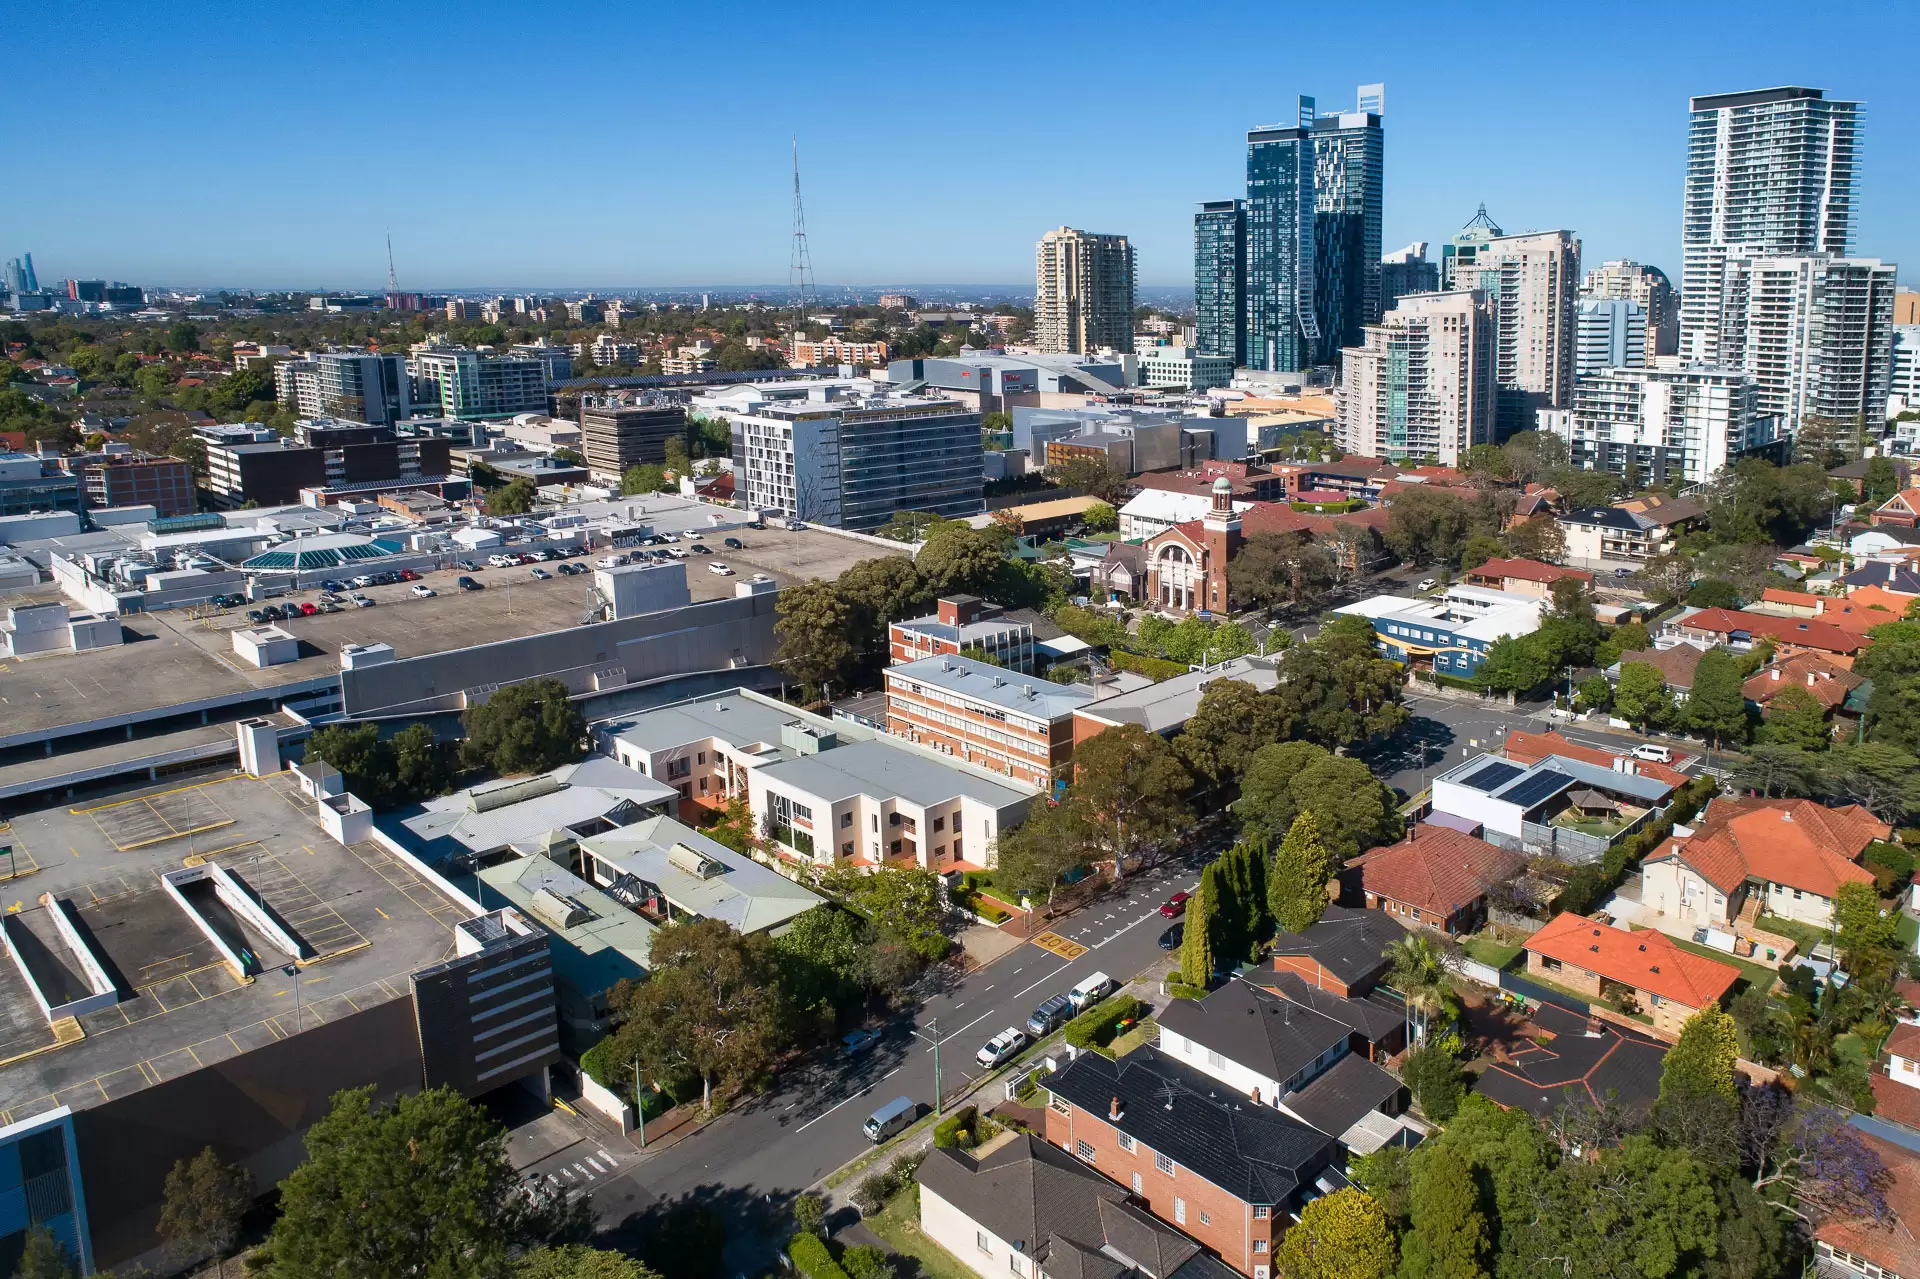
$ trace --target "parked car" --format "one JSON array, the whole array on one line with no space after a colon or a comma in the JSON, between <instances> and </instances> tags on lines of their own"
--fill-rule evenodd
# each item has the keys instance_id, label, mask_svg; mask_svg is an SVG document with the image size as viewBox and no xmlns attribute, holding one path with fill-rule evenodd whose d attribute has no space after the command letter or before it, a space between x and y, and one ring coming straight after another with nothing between
<instances>
[{"instance_id":1,"label":"parked car","mask_svg":"<svg viewBox=\"0 0 1920 1279\"><path fill-rule=\"evenodd\" d=\"M846 1056L858 1056L869 1050L877 1044L883 1036L883 1032L877 1029L859 1029L842 1036L841 1041Z\"/></svg>"},{"instance_id":2,"label":"parked car","mask_svg":"<svg viewBox=\"0 0 1920 1279\"><path fill-rule=\"evenodd\" d=\"M535 567L530 570L530 575L533 579L540 580L550 580L553 575L540 567Z\"/></svg>"},{"instance_id":3,"label":"parked car","mask_svg":"<svg viewBox=\"0 0 1920 1279\"><path fill-rule=\"evenodd\" d=\"M430 598L436 596L437 592L433 588L422 583L414 585L411 589L411 594L420 598Z\"/></svg>"},{"instance_id":4,"label":"parked car","mask_svg":"<svg viewBox=\"0 0 1920 1279\"><path fill-rule=\"evenodd\" d=\"M1176 922L1161 933L1158 939L1158 947L1163 950L1173 950L1181 947L1184 940L1184 922Z\"/></svg>"},{"instance_id":5,"label":"parked car","mask_svg":"<svg viewBox=\"0 0 1920 1279\"><path fill-rule=\"evenodd\" d=\"M688 548L692 554L701 555L707 555L712 554L711 549L704 545L695 543Z\"/></svg>"},{"instance_id":6,"label":"parked car","mask_svg":"<svg viewBox=\"0 0 1920 1279\"><path fill-rule=\"evenodd\" d=\"M309 601L300 603L298 607L299 613L303 616L313 616L319 612L319 607L317 603Z\"/></svg>"},{"instance_id":7,"label":"parked car","mask_svg":"<svg viewBox=\"0 0 1920 1279\"><path fill-rule=\"evenodd\" d=\"M464 559L456 562L455 567L459 568L468 572L476 572L481 571L482 567L478 562L470 559Z\"/></svg>"},{"instance_id":8,"label":"parked car","mask_svg":"<svg viewBox=\"0 0 1920 1279\"><path fill-rule=\"evenodd\" d=\"M738 538L732 537L726 537L723 542L724 546L730 549L737 550L744 549L744 545Z\"/></svg>"},{"instance_id":9,"label":"parked car","mask_svg":"<svg viewBox=\"0 0 1920 1279\"><path fill-rule=\"evenodd\" d=\"M620 567L627 563L627 557L623 555L609 555L596 561L597 567L605 569Z\"/></svg>"},{"instance_id":10,"label":"parked car","mask_svg":"<svg viewBox=\"0 0 1920 1279\"><path fill-rule=\"evenodd\" d=\"M342 611L342 605L338 600L329 598L320 602L320 611L323 613L336 613Z\"/></svg>"},{"instance_id":11,"label":"parked car","mask_svg":"<svg viewBox=\"0 0 1920 1279\"><path fill-rule=\"evenodd\" d=\"M764 530L766 526L763 520L757 519L748 523L745 527L756 531L760 531Z\"/></svg>"},{"instance_id":12,"label":"parked car","mask_svg":"<svg viewBox=\"0 0 1920 1279\"><path fill-rule=\"evenodd\" d=\"M493 567L511 567L518 563L517 558L509 555L496 553L488 557L488 564Z\"/></svg>"},{"instance_id":13,"label":"parked car","mask_svg":"<svg viewBox=\"0 0 1920 1279\"><path fill-rule=\"evenodd\" d=\"M351 598L353 604L357 607L365 608L374 606L375 602L372 598L365 595L356 593Z\"/></svg>"},{"instance_id":14,"label":"parked car","mask_svg":"<svg viewBox=\"0 0 1920 1279\"><path fill-rule=\"evenodd\" d=\"M1016 1055L1030 1042L1025 1031L1009 1026L990 1040L976 1053L976 1062L983 1067L993 1068Z\"/></svg>"},{"instance_id":15,"label":"parked car","mask_svg":"<svg viewBox=\"0 0 1920 1279\"><path fill-rule=\"evenodd\" d=\"M482 583L469 576L463 575L457 578L456 585L463 591L477 591L485 589Z\"/></svg>"},{"instance_id":16,"label":"parked car","mask_svg":"<svg viewBox=\"0 0 1920 1279\"><path fill-rule=\"evenodd\" d=\"M1184 913L1189 896L1188 892L1182 891L1176 893L1159 907L1159 912L1163 917L1176 918Z\"/></svg>"},{"instance_id":17,"label":"parked car","mask_svg":"<svg viewBox=\"0 0 1920 1279\"><path fill-rule=\"evenodd\" d=\"M1636 759L1664 764L1671 763L1673 757L1671 749L1667 746L1650 743L1644 743L1633 746L1630 754Z\"/></svg>"},{"instance_id":18,"label":"parked car","mask_svg":"<svg viewBox=\"0 0 1920 1279\"><path fill-rule=\"evenodd\" d=\"M548 562L560 559L562 556L559 551L553 548L543 548L538 554L538 559Z\"/></svg>"},{"instance_id":19,"label":"parked car","mask_svg":"<svg viewBox=\"0 0 1920 1279\"><path fill-rule=\"evenodd\" d=\"M1624 578L1631 577L1637 570L1625 567L1615 569L1614 573L1617 578Z\"/></svg>"},{"instance_id":20,"label":"parked car","mask_svg":"<svg viewBox=\"0 0 1920 1279\"><path fill-rule=\"evenodd\" d=\"M1050 997L1035 1008L1026 1021L1026 1028L1033 1036L1045 1036L1071 1018L1073 1010L1068 996L1063 994Z\"/></svg>"},{"instance_id":21,"label":"parked car","mask_svg":"<svg viewBox=\"0 0 1920 1279\"><path fill-rule=\"evenodd\" d=\"M734 570L724 563L720 562L713 562L709 564L709 571L715 575L726 576L730 576L734 574Z\"/></svg>"},{"instance_id":22,"label":"parked car","mask_svg":"<svg viewBox=\"0 0 1920 1279\"><path fill-rule=\"evenodd\" d=\"M1420 582L1417 589L1422 592L1434 590L1438 585L1437 579L1427 578Z\"/></svg>"},{"instance_id":23,"label":"parked car","mask_svg":"<svg viewBox=\"0 0 1920 1279\"><path fill-rule=\"evenodd\" d=\"M804 521L796 519L789 519L785 521L785 527L791 531L803 531L807 527Z\"/></svg>"},{"instance_id":24,"label":"parked car","mask_svg":"<svg viewBox=\"0 0 1920 1279\"><path fill-rule=\"evenodd\" d=\"M363 575L353 577L350 583L352 587L363 589L374 585L374 578L370 575Z\"/></svg>"},{"instance_id":25,"label":"parked car","mask_svg":"<svg viewBox=\"0 0 1920 1279\"><path fill-rule=\"evenodd\" d=\"M675 559L685 559L689 558L689 553L685 548L677 547L670 548L668 554Z\"/></svg>"},{"instance_id":26,"label":"parked car","mask_svg":"<svg viewBox=\"0 0 1920 1279\"><path fill-rule=\"evenodd\" d=\"M265 610L256 608L248 611L247 616L249 622L256 624L264 624L269 620Z\"/></svg>"},{"instance_id":27,"label":"parked car","mask_svg":"<svg viewBox=\"0 0 1920 1279\"><path fill-rule=\"evenodd\" d=\"M335 580L329 579L321 583L322 589L327 592L336 594L340 593L345 589L341 583Z\"/></svg>"}]
</instances>

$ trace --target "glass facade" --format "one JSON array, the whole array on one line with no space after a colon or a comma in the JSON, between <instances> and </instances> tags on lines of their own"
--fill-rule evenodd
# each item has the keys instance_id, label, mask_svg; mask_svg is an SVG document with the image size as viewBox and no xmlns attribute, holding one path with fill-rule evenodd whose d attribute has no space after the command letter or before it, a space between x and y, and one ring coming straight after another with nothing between
<instances>
[{"instance_id":1,"label":"glass facade","mask_svg":"<svg viewBox=\"0 0 1920 1279\"><path fill-rule=\"evenodd\" d=\"M1382 245L1381 219L1383 142L1380 115L1371 113L1342 113L1314 121L1315 301L1321 344L1316 363L1338 363L1342 348L1361 345L1363 325L1377 322L1382 312L1380 289Z\"/></svg>"},{"instance_id":2,"label":"glass facade","mask_svg":"<svg viewBox=\"0 0 1920 1279\"><path fill-rule=\"evenodd\" d=\"M1322 344L1315 305L1315 162L1311 126L1313 99L1303 97L1299 104L1305 127L1257 129L1247 136L1246 257L1245 321L1248 367L1265 371L1292 371L1308 368Z\"/></svg>"},{"instance_id":3,"label":"glass facade","mask_svg":"<svg viewBox=\"0 0 1920 1279\"><path fill-rule=\"evenodd\" d=\"M1237 367L1247 363L1246 318L1242 295L1246 268L1245 212L1242 200L1204 202L1195 217L1195 259L1194 286L1197 317L1197 347L1202 354L1230 356Z\"/></svg>"}]
</instances>

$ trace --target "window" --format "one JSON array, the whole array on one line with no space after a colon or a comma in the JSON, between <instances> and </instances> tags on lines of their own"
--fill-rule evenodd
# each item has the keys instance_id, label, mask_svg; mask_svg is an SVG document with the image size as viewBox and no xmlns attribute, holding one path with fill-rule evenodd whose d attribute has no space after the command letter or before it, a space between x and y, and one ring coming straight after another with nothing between
<instances>
[{"instance_id":1,"label":"window","mask_svg":"<svg viewBox=\"0 0 1920 1279\"><path fill-rule=\"evenodd\" d=\"M1206 1210L1202 1209L1199 1214L1200 1220L1200 1224L1205 1225L1210 1225L1210 1215Z\"/></svg>"},{"instance_id":2,"label":"window","mask_svg":"<svg viewBox=\"0 0 1920 1279\"><path fill-rule=\"evenodd\" d=\"M1075 1147L1075 1152L1078 1157L1087 1162L1091 1163L1095 1162L1095 1150L1086 1140L1076 1140Z\"/></svg>"},{"instance_id":3,"label":"window","mask_svg":"<svg viewBox=\"0 0 1920 1279\"><path fill-rule=\"evenodd\" d=\"M843 829L849 828L852 824L854 819L852 812L842 813L840 826Z\"/></svg>"},{"instance_id":4,"label":"window","mask_svg":"<svg viewBox=\"0 0 1920 1279\"><path fill-rule=\"evenodd\" d=\"M888 821L890 826L898 826L902 820L901 814L898 811L888 814Z\"/></svg>"},{"instance_id":5,"label":"window","mask_svg":"<svg viewBox=\"0 0 1920 1279\"><path fill-rule=\"evenodd\" d=\"M1174 1201L1174 1216L1176 1223L1184 1224L1186 1220L1186 1206L1184 1198L1176 1197Z\"/></svg>"},{"instance_id":6,"label":"window","mask_svg":"<svg viewBox=\"0 0 1920 1279\"><path fill-rule=\"evenodd\" d=\"M1021 1257L1016 1253L1009 1253L1009 1259L1010 1269L1013 1274L1024 1276L1025 1272L1023 1266Z\"/></svg>"},{"instance_id":7,"label":"window","mask_svg":"<svg viewBox=\"0 0 1920 1279\"><path fill-rule=\"evenodd\" d=\"M1172 1176L1175 1171L1175 1165L1169 1156L1160 1152L1156 1157L1156 1168L1165 1175Z\"/></svg>"},{"instance_id":8,"label":"window","mask_svg":"<svg viewBox=\"0 0 1920 1279\"><path fill-rule=\"evenodd\" d=\"M704 795L708 794L709 788L709 778L702 776L698 781L698 789L700 794Z\"/></svg>"},{"instance_id":9,"label":"window","mask_svg":"<svg viewBox=\"0 0 1920 1279\"><path fill-rule=\"evenodd\" d=\"M855 846L854 842L850 841L842 842L841 849L842 855L851 857L854 854Z\"/></svg>"},{"instance_id":10,"label":"window","mask_svg":"<svg viewBox=\"0 0 1920 1279\"><path fill-rule=\"evenodd\" d=\"M1049 1094L1049 1109L1061 1115L1069 1115L1071 1111L1070 1105L1058 1095Z\"/></svg>"},{"instance_id":11,"label":"window","mask_svg":"<svg viewBox=\"0 0 1920 1279\"><path fill-rule=\"evenodd\" d=\"M1133 1138L1129 1135L1125 1133L1120 1133L1116 1136L1120 1150L1131 1152L1135 1149L1135 1143Z\"/></svg>"},{"instance_id":12,"label":"window","mask_svg":"<svg viewBox=\"0 0 1920 1279\"><path fill-rule=\"evenodd\" d=\"M1216 1051L1208 1050L1207 1057L1209 1066L1217 1069L1225 1067L1225 1060L1222 1054Z\"/></svg>"},{"instance_id":13,"label":"window","mask_svg":"<svg viewBox=\"0 0 1920 1279\"><path fill-rule=\"evenodd\" d=\"M1267 1252L1268 1241L1263 1239L1258 1239L1254 1241L1254 1246L1253 1251L1257 1254Z\"/></svg>"},{"instance_id":14,"label":"window","mask_svg":"<svg viewBox=\"0 0 1920 1279\"><path fill-rule=\"evenodd\" d=\"M986 1232L982 1231L976 1231L976 1246L979 1251L991 1255L991 1247L990 1238Z\"/></svg>"},{"instance_id":15,"label":"window","mask_svg":"<svg viewBox=\"0 0 1920 1279\"><path fill-rule=\"evenodd\" d=\"M1270 1214L1270 1210L1269 1206L1263 1205L1257 1205L1253 1207L1252 1214L1255 1220L1268 1219Z\"/></svg>"},{"instance_id":16,"label":"window","mask_svg":"<svg viewBox=\"0 0 1920 1279\"><path fill-rule=\"evenodd\" d=\"M1131 1188L1135 1194L1144 1194L1142 1175L1136 1171L1131 1176Z\"/></svg>"},{"instance_id":17,"label":"window","mask_svg":"<svg viewBox=\"0 0 1920 1279\"><path fill-rule=\"evenodd\" d=\"M879 830L879 819L877 814L871 817L871 829L876 832Z\"/></svg>"},{"instance_id":18,"label":"window","mask_svg":"<svg viewBox=\"0 0 1920 1279\"><path fill-rule=\"evenodd\" d=\"M940 832L945 829L945 816L936 816L933 820L933 831Z\"/></svg>"},{"instance_id":19,"label":"window","mask_svg":"<svg viewBox=\"0 0 1920 1279\"><path fill-rule=\"evenodd\" d=\"M696 762L703 767L706 763L706 753L702 751L697 753L697 757Z\"/></svg>"}]
</instances>

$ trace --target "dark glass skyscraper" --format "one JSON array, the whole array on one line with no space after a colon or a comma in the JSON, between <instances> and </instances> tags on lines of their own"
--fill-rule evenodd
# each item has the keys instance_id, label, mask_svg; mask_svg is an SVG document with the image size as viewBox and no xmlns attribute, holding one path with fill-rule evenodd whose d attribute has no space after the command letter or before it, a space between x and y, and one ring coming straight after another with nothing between
<instances>
[{"instance_id":1,"label":"dark glass skyscraper","mask_svg":"<svg viewBox=\"0 0 1920 1279\"><path fill-rule=\"evenodd\" d=\"M1197 319L1196 345L1202 354L1232 356L1237 368L1247 363L1246 316L1243 296L1246 266L1245 214L1242 200L1204 202L1195 216L1195 262L1194 285Z\"/></svg>"},{"instance_id":2,"label":"dark glass skyscraper","mask_svg":"<svg viewBox=\"0 0 1920 1279\"><path fill-rule=\"evenodd\" d=\"M1378 322L1382 309L1380 289L1383 134L1378 111L1357 111L1327 115L1314 120L1315 302L1322 344L1313 362L1323 364L1338 363L1341 349L1363 343L1362 325Z\"/></svg>"},{"instance_id":3,"label":"dark glass skyscraper","mask_svg":"<svg viewBox=\"0 0 1920 1279\"><path fill-rule=\"evenodd\" d=\"M1297 126L1254 129L1247 134L1246 253L1245 320L1248 367L1265 371L1291 371L1309 368L1322 345L1315 301L1316 250L1315 156L1313 139L1314 99L1301 96Z\"/></svg>"}]
</instances>

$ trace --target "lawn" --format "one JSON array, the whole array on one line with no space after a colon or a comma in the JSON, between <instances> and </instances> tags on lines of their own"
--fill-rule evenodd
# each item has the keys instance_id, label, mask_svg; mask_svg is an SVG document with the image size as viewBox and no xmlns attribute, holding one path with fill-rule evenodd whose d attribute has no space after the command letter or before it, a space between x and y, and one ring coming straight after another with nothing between
<instances>
[{"instance_id":1,"label":"lawn","mask_svg":"<svg viewBox=\"0 0 1920 1279\"><path fill-rule=\"evenodd\" d=\"M1741 971L1742 976L1749 984L1757 985L1763 990L1770 990L1778 975L1777 970L1760 963L1752 962L1714 948L1669 936L1670 940L1681 949L1696 955L1734 966ZM1639 926L1635 926L1635 931L1643 931Z\"/></svg>"},{"instance_id":2,"label":"lawn","mask_svg":"<svg viewBox=\"0 0 1920 1279\"><path fill-rule=\"evenodd\" d=\"M1504 944L1488 938L1471 937L1461 940L1461 947L1469 957L1496 969L1504 969L1523 952L1523 946Z\"/></svg>"},{"instance_id":3,"label":"lawn","mask_svg":"<svg viewBox=\"0 0 1920 1279\"><path fill-rule=\"evenodd\" d=\"M1148 1016L1116 1038L1111 1045L1111 1053L1116 1058L1129 1052L1138 1047L1156 1042L1158 1030L1156 1019Z\"/></svg>"},{"instance_id":4,"label":"lawn","mask_svg":"<svg viewBox=\"0 0 1920 1279\"><path fill-rule=\"evenodd\" d=\"M1811 925L1763 913L1755 920L1755 928L1791 939L1796 943L1799 958L1808 958L1815 946L1827 941L1827 931Z\"/></svg>"},{"instance_id":5,"label":"lawn","mask_svg":"<svg viewBox=\"0 0 1920 1279\"><path fill-rule=\"evenodd\" d=\"M978 1279L974 1272L925 1234L919 1226L918 1187L910 1187L893 1198L879 1215L864 1221L893 1251L916 1260L920 1274L932 1279Z\"/></svg>"},{"instance_id":6,"label":"lawn","mask_svg":"<svg viewBox=\"0 0 1920 1279\"><path fill-rule=\"evenodd\" d=\"M1896 934L1905 949L1913 950L1916 939L1920 937L1920 920L1901 912L1896 915Z\"/></svg>"}]
</instances>

